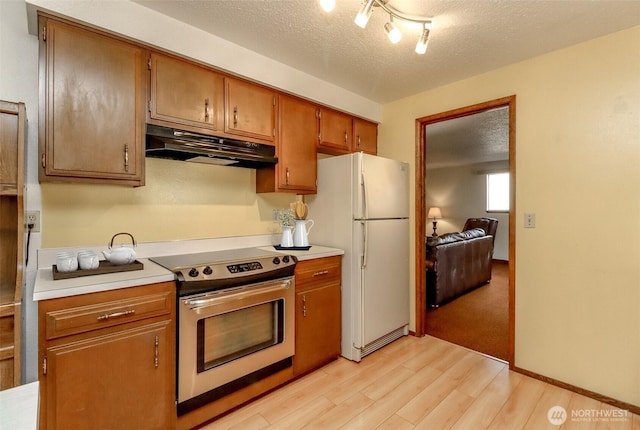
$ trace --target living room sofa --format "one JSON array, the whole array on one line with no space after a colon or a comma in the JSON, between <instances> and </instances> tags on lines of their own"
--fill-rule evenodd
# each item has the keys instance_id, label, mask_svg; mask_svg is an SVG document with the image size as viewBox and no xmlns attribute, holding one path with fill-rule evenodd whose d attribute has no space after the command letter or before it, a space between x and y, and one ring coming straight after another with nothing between
<instances>
[{"instance_id":1,"label":"living room sofa","mask_svg":"<svg viewBox=\"0 0 640 430\"><path fill-rule=\"evenodd\" d=\"M437 307L489 281L491 277L493 251L498 222L496 218L470 218L466 222L461 232L449 233L438 236L431 236L426 238L426 289L427 305L431 307Z\"/></svg>"}]
</instances>

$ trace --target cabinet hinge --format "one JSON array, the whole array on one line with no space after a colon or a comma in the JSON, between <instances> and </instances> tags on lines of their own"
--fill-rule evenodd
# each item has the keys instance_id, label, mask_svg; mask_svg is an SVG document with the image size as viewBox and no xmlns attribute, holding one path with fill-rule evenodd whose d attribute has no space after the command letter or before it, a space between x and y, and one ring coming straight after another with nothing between
<instances>
[{"instance_id":1,"label":"cabinet hinge","mask_svg":"<svg viewBox=\"0 0 640 430\"><path fill-rule=\"evenodd\" d=\"M43 365L42 367L43 371L43 375L46 375L47 373L47 357L44 357L43 360Z\"/></svg>"},{"instance_id":2,"label":"cabinet hinge","mask_svg":"<svg viewBox=\"0 0 640 430\"><path fill-rule=\"evenodd\" d=\"M45 41L46 41L46 26L43 26L42 31L42 40Z\"/></svg>"}]
</instances>

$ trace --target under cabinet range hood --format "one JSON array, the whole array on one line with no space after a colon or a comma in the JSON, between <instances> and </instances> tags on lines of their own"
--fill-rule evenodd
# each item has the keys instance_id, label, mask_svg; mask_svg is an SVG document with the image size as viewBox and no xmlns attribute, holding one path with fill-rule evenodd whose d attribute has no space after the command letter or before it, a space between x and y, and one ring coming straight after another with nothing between
<instances>
[{"instance_id":1,"label":"under cabinet range hood","mask_svg":"<svg viewBox=\"0 0 640 430\"><path fill-rule=\"evenodd\" d=\"M151 124L146 124L146 156L150 157L228 166L251 168L267 167L276 164L278 160L275 156L275 146L205 135Z\"/></svg>"}]
</instances>

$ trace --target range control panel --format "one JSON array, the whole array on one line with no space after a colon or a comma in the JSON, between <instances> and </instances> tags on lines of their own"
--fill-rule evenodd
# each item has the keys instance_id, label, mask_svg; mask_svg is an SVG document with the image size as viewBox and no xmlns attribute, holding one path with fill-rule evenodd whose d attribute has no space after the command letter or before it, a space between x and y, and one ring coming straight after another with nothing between
<instances>
[{"instance_id":1,"label":"range control panel","mask_svg":"<svg viewBox=\"0 0 640 430\"><path fill-rule=\"evenodd\" d=\"M267 275L272 272L295 265L297 261L295 257L287 255L256 258L250 261L234 262L225 262L195 265L192 267L183 267L175 272L182 275L183 281L220 280L246 276L249 275Z\"/></svg>"}]
</instances>

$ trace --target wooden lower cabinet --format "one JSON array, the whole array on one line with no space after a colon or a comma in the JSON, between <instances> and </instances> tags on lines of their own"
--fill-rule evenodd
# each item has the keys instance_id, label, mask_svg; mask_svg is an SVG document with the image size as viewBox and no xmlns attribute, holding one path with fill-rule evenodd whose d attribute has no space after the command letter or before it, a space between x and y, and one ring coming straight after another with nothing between
<instances>
[{"instance_id":1,"label":"wooden lower cabinet","mask_svg":"<svg viewBox=\"0 0 640 430\"><path fill-rule=\"evenodd\" d=\"M39 302L40 410L40 429L167 429L175 427L176 418L175 395L175 283L168 282Z\"/></svg>"},{"instance_id":2,"label":"wooden lower cabinet","mask_svg":"<svg viewBox=\"0 0 640 430\"><path fill-rule=\"evenodd\" d=\"M314 370L335 359L341 354L341 256L323 258L301 261L296 265L296 350L294 360L294 375L300 375Z\"/></svg>"}]
</instances>

